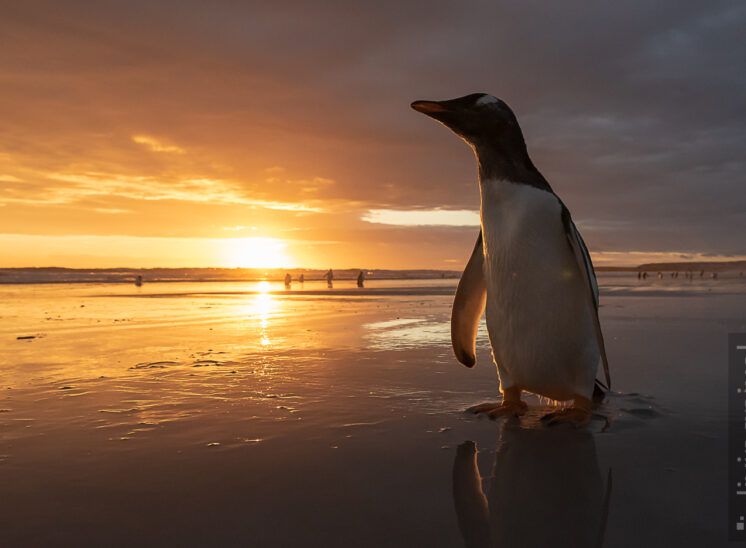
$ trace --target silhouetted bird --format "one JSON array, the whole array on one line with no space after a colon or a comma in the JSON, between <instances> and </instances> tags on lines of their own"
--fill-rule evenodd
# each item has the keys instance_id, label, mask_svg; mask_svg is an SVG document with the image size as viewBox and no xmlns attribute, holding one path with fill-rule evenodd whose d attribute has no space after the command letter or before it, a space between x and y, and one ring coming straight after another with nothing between
<instances>
[{"instance_id":1,"label":"silhouetted bird","mask_svg":"<svg viewBox=\"0 0 746 548\"><path fill-rule=\"evenodd\" d=\"M478 324L486 308L486 324L503 395L502 401L474 407L474 412L487 414L491 417L525 414L527 405L522 399L522 392L531 392L555 400L574 400L571 406L548 414L543 418L553 424L564 422L579 426L589 423L598 363L602 362L607 386L610 379L599 318L597 284L590 256L568 210L529 158L522 132L514 113L502 100L488 94L474 93L457 99L442 101L414 101L412 108L443 124L472 146L477 158L481 199L481 230L457 288L451 312L451 343L458 361L468 368L476 364L475 344ZM538 518L536 528L544 529L544 521ZM546 276L547 272L562 272L563 276ZM528 541L524 546L541 546Z\"/></svg>"}]
</instances>

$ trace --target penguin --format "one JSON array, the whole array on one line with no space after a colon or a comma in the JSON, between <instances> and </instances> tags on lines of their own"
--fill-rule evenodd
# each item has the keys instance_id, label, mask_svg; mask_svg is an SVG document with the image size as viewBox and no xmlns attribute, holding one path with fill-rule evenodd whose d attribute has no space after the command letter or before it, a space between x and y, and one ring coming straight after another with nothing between
<instances>
[{"instance_id":1,"label":"penguin","mask_svg":"<svg viewBox=\"0 0 746 548\"><path fill-rule=\"evenodd\" d=\"M559 401L572 400L572 405L547 414L544 418L549 424L568 423L582 427L590 422L592 401L603 395L596 377L599 359L603 364L606 381L605 389L610 389L610 375L598 313L598 288L592 263L586 246L567 208L529 158L522 132L515 115L506 103L492 95L477 93L443 101L418 100L410 106L446 126L464 140L475 152L479 174L481 231L457 287L451 315L451 338L455 355L462 364L470 368L476 364L475 345L478 322L484 310L493 357L498 372L502 402L484 404L471 408L474 413L486 413L492 418L524 414L528 407L521 397L524 391Z\"/></svg>"}]
</instances>

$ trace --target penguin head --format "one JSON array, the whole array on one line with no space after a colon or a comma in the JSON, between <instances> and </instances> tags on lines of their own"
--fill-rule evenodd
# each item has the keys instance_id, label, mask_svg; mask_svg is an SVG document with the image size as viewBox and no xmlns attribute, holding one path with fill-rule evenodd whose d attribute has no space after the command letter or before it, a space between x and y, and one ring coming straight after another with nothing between
<instances>
[{"instance_id":1,"label":"penguin head","mask_svg":"<svg viewBox=\"0 0 746 548\"><path fill-rule=\"evenodd\" d=\"M494 96L483 93L475 93L454 99L441 101L418 100L412 103L411 107L445 125L464 140L476 150L489 148L496 149L505 154L525 153L525 145L520 127L514 114L507 104Z\"/></svg>"}]
</instances>

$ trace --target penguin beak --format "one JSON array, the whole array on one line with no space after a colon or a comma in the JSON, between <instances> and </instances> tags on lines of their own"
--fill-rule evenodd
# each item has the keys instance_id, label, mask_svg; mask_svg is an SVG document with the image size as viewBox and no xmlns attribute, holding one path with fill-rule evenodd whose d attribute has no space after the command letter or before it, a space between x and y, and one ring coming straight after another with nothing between
<instances>
[{"instance_id":1,"label":"penguin beak","mask_svg":"<svg viewBox=\"0 0 746 548\"><path fill-rule=\"evenodd\" d=\"M425 114L429 116L434 116L441 113L449 112L449 109L445 107L442 103L435 101L419 100L411 103L411 108L421 113Z\"/></svg>"}]
</instances>

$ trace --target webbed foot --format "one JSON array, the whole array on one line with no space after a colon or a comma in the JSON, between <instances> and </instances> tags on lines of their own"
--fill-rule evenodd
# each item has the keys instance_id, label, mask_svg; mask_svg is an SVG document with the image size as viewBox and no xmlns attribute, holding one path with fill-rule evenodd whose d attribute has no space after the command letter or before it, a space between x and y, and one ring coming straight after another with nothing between
<instances>
[{"instance_id":1,"label":"webbed foot","mask_svg":"<svg viewBox=\"0 0 746 548\"><path fill-rule=\"evenodd\" d=\"M527 412L527 404L520 399L521 391L515 388L505 389L503 401L500 403L487 403L476 405L466 410L470 413L477 414L485 413L491 419L496 419L500 417L509 416L519 417Z\"/></svg>"},{"instance_id":2,"label":"webbed foot","mask_svg":"<svg viewBox=\"0 0 746 548\"><path fill-rule=\"evenodd\" d=\"M489 418L494 420L503 417L518 417L525 414L527 411L527 404L521 400L504 402L488 413Z\"/></svg>"},{"instance_id":3,"label":"webbed foot","mask_svg":"<svg viewBox=\"0 0 746 548\"><path fill-rule=\"evenodd\" d=\"M576 396L573 404L571 407L559 409L544 415L540 420L550 426L561 424L570 424L577 428L588 425L591 419L591 402L587 398L580 396Z\"/></svg>"},{"instance_id":4,"label":"webbed foot","mask_svg":"<svg viewBox=\"0 0 746 548\"><path fill-rule=\"evenodd\" d=\"M540 420L551 426L564 423L571 424L577 428L590 424L591 414L588 410L573 407L562 409L546 414Z\"/></svg>"},{"instance_id":5,"label":"webbed foot","mask_svg":"<svg viewBox=\"0 0 746 548\"><path fill-rule=\"evenodd\" d=\"M494 419L504 416L519 416L525 414L527 410L527 404L520 400L516 401L512 401L499 403L485 403L477 405L467 409L466 412L474 414L486 414L489 418Z\"/></svg>"}]
</instances>

